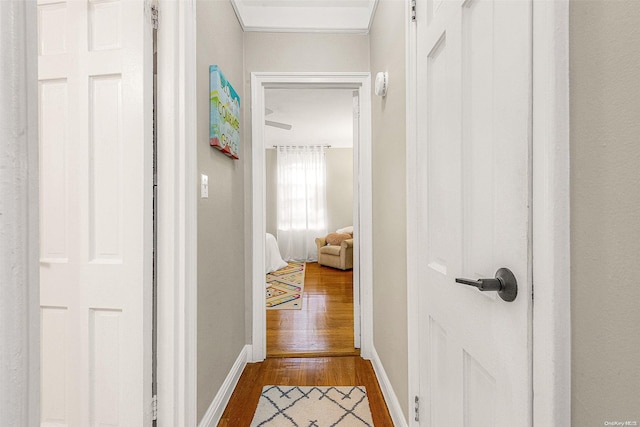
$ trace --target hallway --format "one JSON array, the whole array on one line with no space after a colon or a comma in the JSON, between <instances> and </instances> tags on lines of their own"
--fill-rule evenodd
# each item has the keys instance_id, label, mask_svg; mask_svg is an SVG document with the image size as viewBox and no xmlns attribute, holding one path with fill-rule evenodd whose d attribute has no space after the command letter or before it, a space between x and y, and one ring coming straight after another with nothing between
<instances>
[{"instance_id":1,"label":"hallway","mask_svg":"<svg viewBox=\"0 0 640 427\"><path fill-rule=\"evenodd\" d=\"M300 386L315 385L339 386L352 385L362 385L366 387L374 425L384 427L393 425L392 421L374 372L371 362L365 360L358 356L346 356L342 357L290 358L268 358L263 362L247 364L217 427L244 427L249 426L253 417L263 386L270 385L296 385Z\"/></svg>"},{"instance_id":2,"label":"hallway","mask_svg":"<svg viewBox=\"0 0 640 427\"><path fill-rule=\"evenodd\" d=\"M324 34L299 30L294 32L244 31L231 4L224 2L198 2L196 22L196 77L198 141L207 141L209 134L209 65L218 65L241 99L243 128L240 159L232 162L203 142L197 145L197 173L207 176L210 184L208 198L197 200L198 283L197 288L197 420L205 427L216 425L223 411L217 402L233 393L230 386L241 374L234 368L249 362L237 389L251 372L285 362L292 371L303 370L312 362L304 359L300 368L291 368L291 357L331 357L327 363L365 363L372 375L374 370L387 399L388 409L395 425L405 425L409 409L406 272L405 193L405 98L403 77L405 70L404 34L402 30L404 3L381 3L377 15L368 13L364 32L356 34L333 30ZM305 298L313 304L338 304L338 318L315 314L315 326L308 325L314 338L299 339L300 327L311 319L303 313L268 312L263 321L261 304L254 298L262 289L263 272L254 266L261 249L259 231L252 240L246 238L261 227L266 193L249 190L260 182L270 182L258 159L264 139L262 120L252 115L262 87L266 91L278 79L285 81L311 79L347 81L349 89L359 92L361 152L357 153L361 168L361 182L372 186L358 210L359 225L364 227L360 276L362 317L361 352L354 348L351 297L345 283L340 284L343 292L330 301L317 294L325 284L312 285L313 265L308 265ZM373 96L373 70L386 70L397 79L385 99ZM251 419L262 385L253 384L253 397L240 397L243 414ZM289 331L288 335L270 336L274 323ZM353 385L357 377L351 373L344 381ZM336 378L341 374L327 371L328 378ZM335 145L336 140L325 140L322 144ZM393 425L390 420L375 425ZM372 363L360 360L360 354ZM323 267L323 275L331 270ZM244 232L245 239L238 238Z\"/></svg>"},{"instance_id":3,"label":"hallway","mask_svg":"<svg viewBox=\"0 0 640 427\"><path fill-rule=\"evenodd\" d=\"M640 373L637 356L640 289L634 284L640 241L638 177L640 90L637 80L640 2L633 0L402 2L387 0L313 3L311 11L292 3L239 0L120 1L42 0L35 2L0 2L0 52L4 60L0 125L6 137L0 177L0 210L4 269L0 267L0 361L0 411L3 424L113 425L199 427L248 425L265 384L365 385L376 426L460 425L470 416L477 425L546 427L639 422ZM267 112L260 93L279 79L327 79L334 74L358 80L357 129L367 151L357 156L365 167L366 201L358 206L358 224L366 229L359 278L361 349L354 348L352 277L311 265L305 301L320 311L264 312L261 240L253 239L265 196L256 183L267 180L257 163ZM237 131L239 156L231 158L211 147L211 66L218 67L238 95L239 112L227 121ZM503 292L502 268L515 271L518 300L496 298L484 281ZM337 287L325 282L326 275L341 275ZM509 230L518 215L519 231ZM520 352L517 360L506 349Z\"/></svg>"},{"instance_id":4,"label":"hallway","mask_svg":"<svg viewBox=\"0 0 640 427\"><path fill-rule=\"evenodd\" d=\"M354 349L353 302L353 272L324 267L316 263L307 263L302 310L267 310L267 359L263 362L248 364L244 370L218 425L222 427L231 426L235 427L250 426L263 387L268 385L333 386L364 385L367 391L374 424L380 426L389 426L393 425L371 363L361 358L359 349Z\"/></svg>"}]
</instances>

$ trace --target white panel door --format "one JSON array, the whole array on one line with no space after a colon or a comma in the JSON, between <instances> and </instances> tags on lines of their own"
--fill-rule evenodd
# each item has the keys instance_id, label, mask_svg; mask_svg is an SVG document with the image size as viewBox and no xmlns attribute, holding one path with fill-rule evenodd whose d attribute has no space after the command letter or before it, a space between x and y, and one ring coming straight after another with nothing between
<instances>
[{"instance_id":1,"label":"white panel door","mask_svg":"<svg viewBox=\"0 0 640 427\"><path fill-rule=\"evenodd\" d=\"M152 109L151 26L142 0L38 0L41 240L41 426L150 426L151 377L152 143Z\"/></svg>"},{"instance_id":2,"label":"white panel door","mask_svg":"<svg viewBox=\"0 0 640 427\"><path fill-rule=\"evenodd\" d=\"M532 422L531 320L532 292L530 265L530 227L531 59L531 0L419 0L417 5L418 59L418 188L420 321L420 425L432 426L499 427L529 427ZM505 302L496 292L482 291L473 286L456 283L455 278L479 279L492 277L503 267L511 270L517 279L518 293L514 302Z\"/></svg>"}]
</instances>

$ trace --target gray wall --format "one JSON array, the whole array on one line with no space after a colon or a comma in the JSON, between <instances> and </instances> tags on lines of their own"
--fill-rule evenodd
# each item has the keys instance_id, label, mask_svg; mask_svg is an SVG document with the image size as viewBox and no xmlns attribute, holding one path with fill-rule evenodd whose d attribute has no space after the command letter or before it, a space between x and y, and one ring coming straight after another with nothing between
<instances>
[{"instance_id":1,"label":"gray wall","mask_svg":"<svg viewBox=\"0 0 640 427\"><path fill-rule=\"evenodd\" d=\"M266 232L271 234L277 237L277 151L274 149L265 149L265 164L266 186L265 190L266 220Z\"/></svg>"},{"instance_id":2,"label":"gray wall","mask_svg":"<svg viewBox=\"0 0 640 427\"><path fill-rule=\"evenodd\" d=\"M197 404L198 420L202 418L242 349L245 343L245 322L244 203L244 165L248 158L245 148L245 144L241 143L240 160L232 160L209 145L209 65L218 65L239 94L242 110L246 109L247 104L244 98L243 75L243 33L230 3L219 1L197 1L197 138L198 172L209 175L209 199L198 199L198 315Z\"/></svg>"},{"instance_id":3,"label":"gray wall","mask_svg":"<svg viewBox=\"0 0 640 427\"><path fill-rule=\"evenodd\" d=\"M245 158L250 159L252 146L251 139L250 84L251 72L267 71L282 72L305 71L318 71L369 72L369 37L364 35L295 33L269 33L249 32L244 34L245 62L245 79L244 118ZM252 306L251 276L252 257L251 250L251 233L252 227L250 215L246 215L245 222L246 238L246 299L247 307ZM245 171L245 212L252 212L251 169L249 165ZM247 308L245 320L247 341L251 341L252 312Z\"/></svg>"},{"instance_id":4,"label":"gray wall","mask_svg":"<svg viewBox=\"0 0 640 427\"><path fill-rule=\"evenodd\" d=\"M330 148L326 150L326 170L327 174L326 187L327 191L328 229L329 232L334 232L338 229L353 225L353 149L349 148Z\"/></svg>"},{"instance_id":5,"label":"gray wall","mask_svg":"<svg viewBox=\"0 0 640 427\"><path fill-rule=\"evenodd\" d=\"M385 99L372 94L373 167L373 242L374 287L373 292L374 316L374 344L404 412L406 418L408 414L408 362L406 266L406 141L405 34L404 27L406 19L403 1L380 0L370 34L371 54L371 72L388 71L390 85Z\"/></svg>"},{"instance_id":6,"label":"gray wall","mask_svg":"<svg viewBox=\"0 0 640 427\"><path fill-rule=\"evenodd\" d=\"M353 148L328 148L326 152L326 171L327 179L326 184L328 223L328 232L335 232L338 228L342 228L353 224ZM277 154L275 149L267 149L265 157L266 165L266 231L277 237Z\"/></svg>"},{"instance_id":7,"label":"gray wall","mask_svg":"<svg viewBox=\"0 0 640 427\"><path fill-rule=\"evenodd\" d=\"M245 43L246 77L249 84L250 72L259 71L369 71L369 37L365 35L333 34L301 33L271 33L247 32L244 36Z\"/></svg>"},{"instance_id":8,"label":"gray wall","mask_svg":"<svg viewBox=\"0 0 640 427\"><path fill-rule=\"evenodd\" d=\"M640 421L640 255L640 1L577 1L570 2L571 214L572 406L572 425L576 427L603 426L605 421Z\"/></svg>"}]
</instances>

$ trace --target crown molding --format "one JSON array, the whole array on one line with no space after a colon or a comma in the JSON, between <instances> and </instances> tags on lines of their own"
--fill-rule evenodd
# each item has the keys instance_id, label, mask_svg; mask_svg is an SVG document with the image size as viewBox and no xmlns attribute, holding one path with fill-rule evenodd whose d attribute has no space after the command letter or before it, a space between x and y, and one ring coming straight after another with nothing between
<instances>
[{"instance_id":1,"label":"crown molding","mask_svg":"<svg viewBox=\"0 0 640 427\"><path fill-rule=\"evenodd\" d=\"M299 1L294 0L275 2L267 4L244 0L230 0L243 31L248 32L297 32L322 33L368 34L372 23L378 0L371 0L355 2L336 2L323 5L319 2Z\"/></svg>"}]
</instances>

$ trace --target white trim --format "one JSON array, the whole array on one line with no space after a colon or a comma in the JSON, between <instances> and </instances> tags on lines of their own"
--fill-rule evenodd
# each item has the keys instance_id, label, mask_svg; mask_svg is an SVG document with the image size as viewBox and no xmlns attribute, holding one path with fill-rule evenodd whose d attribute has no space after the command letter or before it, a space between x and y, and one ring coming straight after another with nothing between
<instances>
[{"instance_id":1,"label":"white trim","mask_svg":"<svg viewBox=\"0 0 640 427\"><path fill-rule=\"evenodd\" d=\"M196 157L195 0L160 0L160 21L161 29L158 33L158 96L158 327L158 396L159 402L158 425L162 427L194 427L197 421L197 365L197 210Z\"/></svg>"},{"instance_id":2,"label":"white trim","mask_svg":"<svg viewBox=\"0 0 640 427\"><path fill-rule=\"evenodd\" d=\"M371 9L369 22L366 33L369 34L374 21L379 2L379 0L374 0L372 4L371 5ZM406 1L405 4L407 3Z\"/></svg>"},{"instance_id":3,"label":"white trim","mask_svg":"<svg viewBox=\"0 0 640 427\"><path fill-rule=\"evenodd\" d=\"M266 316L264 291L265 253L264 238L266 227L264 214L265 210L265 188L264 183L265 179L264 150L264 114L259 113L264 111L264 89L256 74L252 72L251 77L252 127L252 217L252 259L251 263L252 271L252 361L257 362L264 360L266 356Z\"/></svg>"},{"instance_id":4,"label":"white trim","mask_svg":"<svg viewBox=\"0 0 640 427\"><path fill-rule=\"evenodd\" d=\"M329 34L341 34L364 35L368 34L368 29L352 29L330 28L305 28L283 27L275 28L254 26L252 27L247 27L242 31L247 32L260 32L283 33L306 33Z\"/></svg>"},{"instance_id":5,"label":"white trim","mask_svg":"<svg viewBox=\"0 0 640 427\"><path fill-rule=\"evenodd\" d=\"M198 426L201 427L213 427L217 426L219 422L242 373L246 365L251 352L251 346L245 344L224 381L211 403L208 409L204 415Z\"/></svg>"},{"instance_id":6,"label":"white trim","mask_svg":"<svg viewBox=\"0 0 640 427\"><path fill-rule=\"evenodd\" d=\"M234 10L234 12L243 31L244 32L248 31L246 26L242 17L242 8L243 6L236 0L230 0L230 2Z\"/></svg>"},{"instance_id":7,"label":"white trim","mask_svg":"<svg viewBox=\"0 0 640 427\"><path fill-rule=\"evenodd\" d=\"M533 272L535 297L533 308L533 408L534 426L555 427L571 425L571 337L570 304L570 187L569 90L569 1L534 1L533 8L533 227Z\"/></svg>"},{"instance_id":8,"label":"white trim","mask_svg":"<svg viewBox=\"0 0 640 427\"><path fill-rule=\"evenodd\" d=\"M417 83L417 29L416 22L410 22L405 26L406 48L406 166L407 206L406 214L407 234L407 300L408 372L408 400L406 404L408 408L414 408L414 396L419 395L420 383L419 368L420 368L418 335L419 331L418 269L420 260L418 258L418 222L416 198L417 190L416 182L417 172ZM405 17L409 20L410 12L410 1L405 1ZM413 418L409 416L409 425L418 425Z\"/></svg>"},{"instance_id":9,"label":"white trim","mask_svg":"<svg viewBox=\"0 0 640 427\"><path fill-rule=\"evenodd\" d=\"M27 184L29 189L28 203L29 211L28 217L29 237L28 267L29 275L28 293L29 321L28 328L29 332L28 369L29 374L28 393L28 425L35 425L41 421L41 380L40 376L41 368L41 357L40 344L41 336L40 323L41 319L40 298L40 263L38 259L40 255L40 238L39 221L40 217L39 186L40 181L39 160L39 127L38 112L39 108L38 89L38 63L37 46L38 42L37 25L37 5L27 1L25 5L26 29L26 41L25 48L27 53L25 61L26 68L27 114L27 140L29 141L27 166L29 171Z\"/></svg>"},{"instance_id":10,"label":"white trim","mask_svg":"<svg viewBox=\"0 0 640 427\"><path fill-rule=\"evenodd\" d=\"M360 304L360 313L361 357L365 359L371 359L373 348L373 213L372 168L372 141L371 118L371 80L370 73L365 73L360 90L360 123L358 149L359 175L360 182L359 189L359 241L356 236L359 268Z\"/></svg>"},{"instance_id":11,"label":"white trim","mask_svg":"<svg viewBox=\"0 0 640 427\"><path fill-rule=\"evenodd\" d=\"M248 4L243 0L230 0L236 16L244 32L277 32L351 34L368 34L377 4L378 0L371 0L367 6L323 5L306 4L304 8L297 5L268 5Z\"/></svg>"},{"instance_id":12,"label":"white trim","mask_svg":"<svg viewBox=\"0 0 640 427\"><path fill-rule=\"evenodd\" d=\"M0 271L0 333L2 337L0 348L0 410L3 425L40 425L40 309L39 184L38 92L37 19L36 2L3 2L0 6L0 38L4 49L1 53L3 62L1 88L3 96L0 100L0 127L3 136L2 141L3 156L0 162L0 195L2 214L0 225L0 253L3 258L3 267Z\"/></svg>"},{"instance_id":13,"label":"white trim","mask_svg":"<svg viewBox=\"0 0 640 427\"><path fill-rule=\"evenodd\" d=\"M38 112L39 108L38 89L38 61L37 46L38 42L37 25L37 5L27 1L25 5L26 29L26 41L25 48L27 53L25 61L26 68L27 112L27 140L29 141L27 166L29 171L29 175L27 183L30 193L28 197L29 209L28 219L29 235L28 269L29 273L28 295L29 317L29 343L28 370L29 374L28 413L28 425L35 425L41 421L41 380L40 376L41 368L41 355L40 344L41 336L40 323L41 319L40 298L40 239L39 221L40 217L39 186L40 181L39 160L39 125Z\"/></svg>"},{"instance_id":14,"label":"white trim","mask_svg":"<svg viewBox=\"0 0 640 427\"><path fill-rule=\"evenodd\" d=\"M360 333L361 329L360 291L360 258L359 245L355 244L353 248L353 287L352 291L353 295L354 309L354 347L360 349L361 347L361 337ZM353 132L352 141L359 141L360 109L359 91L352 91L353 127ZM359 230L360 214L359 197L352 197L352 224L355 230ZM357 172L359 169L358 163L359 157L359 143L353 143L352 158L352 171ZM358 195L360 191L360 182L358 174L353 172L352 176L353 190L352 194Z\"/></svg>"},{"instance_id":15,"label":"white trim","mask_svg":"<svg viewBox=\"0 0 640 427\"><path fill-rule=\"evenodd\" d=\"M253 350L252 361L262 361L266 356L266 318L264 284L264 237L266 228L264 215L265 203L264 116L264 86L298 84L323 86L334 85L359 91L360 107L360 133L358 162L361 183L359 195L360 211L358 239L361 297L360 303L361 337L361 356L366 359L370 359L373 346L372 271L373 266L372 239L372 178L371 155L371 82L370 73L292 73L252 72L251 77L252 139L252 228L252 346Z\"/></svg>"},{"instance_id":16,"label":"white trim","mask_svg":"<svg viewBox=\"0 0 640 427\"><path fill-rule=\"evenodd\" d=\"M376 350L372 347L372 353L371 362L373 367L385 401L395 427L406 427L407 423L404 416L402 408L384 368L382 363ZM413 406L409 406L409 408L413 408Z\"/></svg>"},{"instance_id":17,"label":"white trim","mask_svg":"<svg viewBox=\"0 0 640 427\"><path fill-rule=\"evenodd\" d=\"M552 2L533 0L533 261L533 272L535 292L533 323L533 427L558 427L570 425L571 415L570 295L569 136L568 32L569 28L568 0ZM409 352L409 400L419 392L419 358L417 321L419 315L417 269L419 261L417 254L416 180L417 166L415 162L417 144L416 125L417 37L415 24L409 26L407 38L407 227L407 277ZM420 425L411 418L408 425Z\"/></svg>"}]
</instances>

